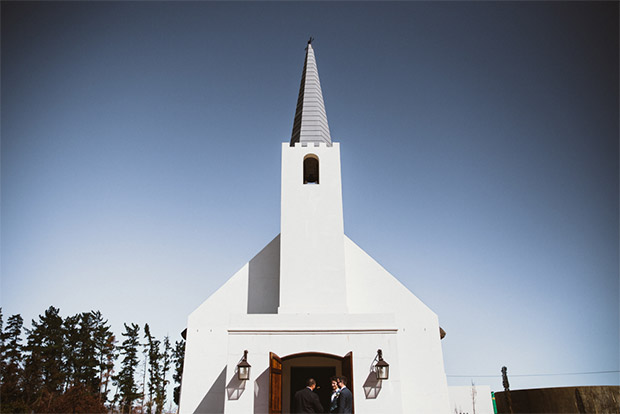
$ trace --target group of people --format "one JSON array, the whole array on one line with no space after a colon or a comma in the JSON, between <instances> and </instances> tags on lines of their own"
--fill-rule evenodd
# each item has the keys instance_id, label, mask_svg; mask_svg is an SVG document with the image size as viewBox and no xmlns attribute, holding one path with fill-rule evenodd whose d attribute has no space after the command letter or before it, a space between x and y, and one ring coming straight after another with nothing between
<instances>
[{"instance_id":1,"label":"group of people","mask_svg":"<svg viewBox=\"0 0 620 414\"><path fill-rule=\"evenodd\" d=\"M353 399L352 393L347 387L347 378L343 376L335 377L330 378L332 390L329 408L326 410L322 405L318 396L314 391L316 387L316 382L313 378L309 378L306 382L306 387L296 392L294 398L294 404L295 408L294 413L352 413Z\"/></svg>"}]
</instances>

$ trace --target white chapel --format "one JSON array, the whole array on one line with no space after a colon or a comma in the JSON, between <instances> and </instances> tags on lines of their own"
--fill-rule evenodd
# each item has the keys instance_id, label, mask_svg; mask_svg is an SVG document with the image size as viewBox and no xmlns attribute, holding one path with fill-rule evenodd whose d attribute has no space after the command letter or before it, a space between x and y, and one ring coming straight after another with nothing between
<instances>
[{"instance_id":1,"label":"white chapel","mask_svg":"<svg viewBox=\"0 0 620 414\"><path fill-rule=\"evenodd\" d=\"M271 414L291 413L293 393L305 386L307 377L315 378L319 387L316 391L327 409L330 392L329 377L344 375L353 394L354 413L449 413L450 406L440 338L443 334L436 315L393 276L344 234L340 157L340 145L331 139L313 48L310 41L307 46L291 140L282 144L281 200L281 232L189 316L186 334L186 350L180 404L180 413L208 413Z\"/></svg>"}]
</instances>

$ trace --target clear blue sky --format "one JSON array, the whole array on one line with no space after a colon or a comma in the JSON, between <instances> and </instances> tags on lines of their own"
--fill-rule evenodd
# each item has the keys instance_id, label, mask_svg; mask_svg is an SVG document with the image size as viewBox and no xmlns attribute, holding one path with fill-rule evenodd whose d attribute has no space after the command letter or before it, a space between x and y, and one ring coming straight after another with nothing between
<instances>
[{"instance_id":1,"label":"clear blue sky","mask_svg":"<svg viewBox=\"0 0 620 414\"><path fill-rule=\"evenodd\" d=\"M487 384L500 391L502 365L508 366L512 389L554 386L620 384L618 374L518 377L514 375L576 373L619 370L618 175L618 2L399 2L395 3L53 2L2 2L2 170L2 258L1 301L5 316L20 312L28 323L52 304L65 316L93 309L103 312L119 336L124 322L149 323L155 335L177 339L189 314L279 232L280 188L280 142L289 141L307 39L312 34L332 137L341 144L345 232L437 313L447 335L442 345L450 385Z\"/></svg>"}]
</instances>

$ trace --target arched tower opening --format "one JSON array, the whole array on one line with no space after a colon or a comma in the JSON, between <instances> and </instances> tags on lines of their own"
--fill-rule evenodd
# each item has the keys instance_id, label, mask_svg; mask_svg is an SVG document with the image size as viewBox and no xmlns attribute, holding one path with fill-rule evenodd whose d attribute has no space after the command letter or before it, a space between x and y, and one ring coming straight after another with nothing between
<instances>
[{"instance_id":1,"label":"arched tower opening","mask_svg":"<svg viewBox=\"0 0 620 414\"><path fill-rule=\"evenodd\" d=\"M319 184L319 161L318 157L314 154L308 154L304 157L303 166L303 184Z\"/></svg>"}]
</instances>

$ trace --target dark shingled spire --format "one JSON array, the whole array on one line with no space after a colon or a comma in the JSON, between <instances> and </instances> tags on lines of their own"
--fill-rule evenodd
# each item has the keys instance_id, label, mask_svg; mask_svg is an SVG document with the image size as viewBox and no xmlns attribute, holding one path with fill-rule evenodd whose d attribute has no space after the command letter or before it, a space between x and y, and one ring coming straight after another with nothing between
<instances>
[{"instance_id":1,"label":"dark shingled spire","mask_svg":"<svg viewBox=\"0 0 620 414\"><path fill-rule=\"evenodd\" d=\"M310 38L306 50L306 54L299 93L296 110L291 140L291 147L297 142L306 143L326 143L331 146L331 138L322 94L316 62L313 49L310 42L314 39Z\"/></svg>"}]
</instances>

